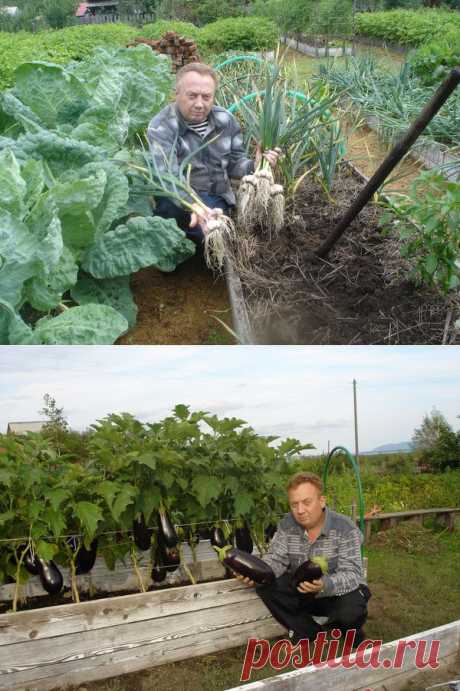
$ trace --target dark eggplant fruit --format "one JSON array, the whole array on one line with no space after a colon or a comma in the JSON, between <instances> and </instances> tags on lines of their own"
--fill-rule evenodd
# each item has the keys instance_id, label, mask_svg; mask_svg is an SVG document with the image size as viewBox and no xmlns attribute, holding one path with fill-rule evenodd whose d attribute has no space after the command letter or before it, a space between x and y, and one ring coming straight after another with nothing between
<instances>
[{"instance_id":1,"label":"dark eggplant fruit","mask_svg":"<svg viewBox=\"0 0 460 691\"><path fill-rule=\"evenodd\" d=\"M167 571L174 571L180 566L180 553L176 546L172 547L168 547L160 533L158 536L158 541L156 553L156 563L158 560Z\"/></svg>"},{"instance_id":2,"label":"dark eggplant fruit","mask_svg":"<svg viewBox=\"0 0 460 691\"><path fill-rule=\"evenodd\" d=\"M54 561L47 561L37 556L36 559L39 571L39 576L43 587L49 594L54 595L59 593L63 586L63 579L62 575Z\"/></svg>"},{"instance_id":3,"label":"dark eggplant fruit","mask_svg":"<svg viewBox=\"0 0 460 691\"><path fill-rule=\"evenodd\" d=\"M252 553L253 549L253 542L249 528L246 523L242 528L236 528L235 533L235 539L236 547L241 550L250 554Z\"/></svg>"},{"instance_id":4,"label":"dark eggplant fruit","mask_svg":"<svg viewBox=\"0 0 460 691\"><path fill-rule=\"evenodd\" d=\"M153 533L153 529L148 528L145 522L145 518L143 513L141 513L133 519L133 536L135 544L140 550L145 551L150 548L151 544L151 540Z\"/></svg>"},{"instance_id":5,"label":"dark eggplant fruit","mask_svg":"<svg viewBox=\"0 0 460 691\"><path fill-rule=\"evenodd\" d=\"M220 527L215 527L212 529L210 542L213 547L222 548L229 545L229 540L225 539L223 531Z\"/></svg>"},{"instance_id":6,"label":"dark eggplant fruit","mask_svg":"<svg viewBox=\"0 0 460 691\"><path fill-rule=\"evenodd\" d=\"M242 576L247 577L251 580L260 585L265 584L271 584L275 579L275 575L271 567L261 559L253 555L236 548L227 550L222 561L222 563L233 571Z\"/></svg>"},{"instance_id":7,"label":"dark eggplant fruit","mask_svg":"<svg viewBox=\"0 0 460 691\"><path fill-rule=\"evenodd\" d=\"M328 571L326 558L318 556L303 562L296 570L293 576L293 584L296 589L300 583L305 581L310 582L320 579L325 573L326 575Z\"/></svg>"},{"instance_id":8,"label":"dark eggplant fruit","mask_svg":"<svg viewBox=\"0 0 460 691\"><path fill-rule=\"evenodd\" d=\"M154 559L154 563L151 574L152 580L156 583L160 583L165 579L167 574L167 570L164 566L158 548L155 552Z\"/></svg>"},{"instance_id":9,"label":"dark eggplant fruit","mask_svg":"<svg viewBox=\"0 0 460 691\"><path fill-rule=\"evenodd\" d=\"M76 574L79 575L89 573L94 566L96 559L98 542L97 538L94 538L90 545L90 549L86 548L83 542L81 542L77 536L72 536L67 539L67 542L75 553L78 551L75 561Z\"/></svg>"},{"instance_id":10,"label":"dark eggplant fruit","mask_svg":"<svg viewBox=\"0 0 460 691\"><path fill-rule=\"evenodd\" d=\"M167 547L172 548L176 547L178 541L178 537L175 529L169 518L168 514L164 511L159 511L159 535L162 539L164 543Z\"/></svg>"},{"instance_id":11,"label":"dark eggplant fruit","mask_svg":"<svg viewBox=\"0 0 460 691\"><path fill-rule=\"evenodd\" d=\"M22 562L27 571L32 575L39 575L39 569L36 560L35 556L31 551L30 547L29 547L23 558ZM23 544L18 548L17 552L18 560L25 549L26 549L27 545Z\"/></svg>"}]
</instances>

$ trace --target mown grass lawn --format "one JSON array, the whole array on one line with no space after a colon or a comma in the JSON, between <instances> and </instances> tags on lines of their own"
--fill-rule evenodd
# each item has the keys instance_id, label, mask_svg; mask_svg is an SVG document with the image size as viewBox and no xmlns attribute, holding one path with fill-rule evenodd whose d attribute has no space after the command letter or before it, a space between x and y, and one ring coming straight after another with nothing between
<instances>
[{"instance_id":1,"label":"mown grass lawn","mask_svg":"<svg viewBox=\"0 0 460 691\"><path fill-rule=\"evenodd\" d=\"M387 532L383 539L376 537L366 551L368 558L368 579L373 595L369 603L369 618L365 629L367 637L387 642L407 635L444 624L460 618L460 528L451 534L439 528L429 530L407 524L401 528ZM146 671L109 680L85 684L80 690L97 691L176 691L221 691L238 685L245 651L243 646L219 653L157 667ZM251 681L271 676L274 672L270 668L253 672Z\"/></svg>"}]
</instances>

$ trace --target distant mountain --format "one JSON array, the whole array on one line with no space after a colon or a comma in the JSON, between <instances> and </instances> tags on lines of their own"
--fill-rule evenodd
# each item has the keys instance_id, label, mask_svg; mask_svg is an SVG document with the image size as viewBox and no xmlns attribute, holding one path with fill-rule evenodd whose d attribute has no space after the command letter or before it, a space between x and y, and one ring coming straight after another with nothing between
<instances>
[{"instance_id":1,"label":"distant mountain","mask_svg":"<svg viewBox=\"0 0 460 691\"><path fill-rule=\"evenodd\" d=\"M413 448L411 442L404 441L404 442L385 444L377 447L370 451L364 452L363 451L363 455L383 454L388 453L406 452L410 452Z\"/></svg>"}]
</instances>

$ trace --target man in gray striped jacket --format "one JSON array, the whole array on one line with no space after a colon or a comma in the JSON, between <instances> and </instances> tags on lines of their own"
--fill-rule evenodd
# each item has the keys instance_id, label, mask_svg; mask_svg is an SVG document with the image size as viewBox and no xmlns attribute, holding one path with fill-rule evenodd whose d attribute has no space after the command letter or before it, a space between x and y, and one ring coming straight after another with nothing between
<instances>
[{"instance_id":1,"label":"man in gray striped jacket","mask_svg":"<svg viewBox=\"0 0 460 691\"><path fill-rule=\"evenodd\" d=\"M370 594L363 571L361 552L362 535L351 519L327 508L321 478L311 473L298 473L288 482L287 490L290 512L281 521L263 560L271 566L277 578L273 585L257 586L257 592L273 615L286 628L293 644L304 638L313 640L321 628L315 617L328 618L328 626L340 629L343 635L349 630L356 629L355 646L363 639L362 627L367 617L367 604ZM299 565L315 556L326 557L329 572L313 582L301 582L297 589L292 585L292 576ZM255 584L248 579L236 576L251 587Z\"/></svg>"},{"instance_id":2,"label":"man in gray striped jacket","mask_svg":"<svg viewBox=\"0 0 460 691\"><path fill-rule=\"evenodd\" d=\"M217 75L211 67L200 63L190 63L178 71L176 77L176 101L162 109L149 123L147 134L151 153L160 172L165 169L165 157L169 158L173 147L173 172L177 174L181 161L192 153L196 152L191 161L191 186L206 205L205 215L200 212L190 214L169 198L157 198L155 213L166 218L174 218L190 239L200 243L206 230L207 223L215 214L216 207L227 213L236 202L229 178L240 178L254 171L260 152L256 155L256 161L247 157L239 124L236 118L224 108L214 105L214 100L217 83ZM264 152L264 156L274 168L280 153L280 149ZM204 143L214 139L212 143L198 151Z\"/></svg>"}]
</instances>

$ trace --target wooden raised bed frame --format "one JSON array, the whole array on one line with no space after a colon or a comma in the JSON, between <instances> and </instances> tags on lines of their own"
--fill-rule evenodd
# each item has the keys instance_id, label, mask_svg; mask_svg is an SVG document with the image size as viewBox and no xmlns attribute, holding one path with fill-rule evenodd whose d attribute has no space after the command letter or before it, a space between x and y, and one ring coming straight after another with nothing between
<instances>
[{"instance_id":1,"label":"wooden raised bed frame","mask_svg":"<svg viewBox=\"0 0 460 691\"><path fill-rule=\"evenodd\" d=\"M67 684L77 684L124 674L244 644L250 636L266 638L282 633L282 628L272 617L254 590L248 588L234 579L227 579L142 593L0 615L0 689L39 691L49 690ZM202 562L200 566L203 573L216 575L216 566L222 569L215 559L210 562Z\"/></svg>"}]
</instances>

